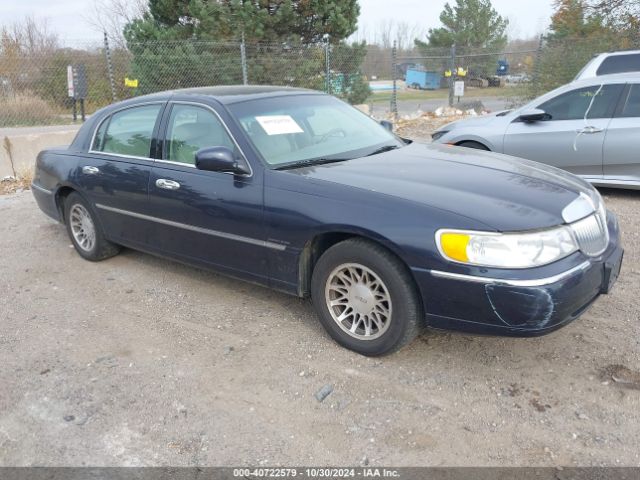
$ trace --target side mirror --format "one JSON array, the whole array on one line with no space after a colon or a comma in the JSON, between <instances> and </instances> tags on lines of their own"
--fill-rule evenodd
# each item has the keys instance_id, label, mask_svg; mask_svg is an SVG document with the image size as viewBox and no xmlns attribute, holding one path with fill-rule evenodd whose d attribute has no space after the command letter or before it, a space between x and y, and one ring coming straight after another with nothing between
<instances>
[{"instance_id":1,"label":"side mirror","mask_svg":"<svg viewBox=\"0 0 640 480\"><path fill-rule=\"evenodd\" d=\"M379 122L381 126L391 132L393 132L393 123L389 121L385 120L382 120Z\"/></svg>"},{"instance_id":2,"label":"side mirror","mask_svg":"<svg viewBox=\"0 0 640 480\"><path fill-rule=\"evenodd\" d=\"M247 174L251 172L243 165L239 164L230 148L222 146L216 147L206 147L199 150L195 153L195 165L197 169L206 171L223 172L227 172L237 174Z\"/></svg>"},{"instance_id":3,"label":"side mirror","mask_svg":"<svg viewBox=\"0 0 640 480\"><path fill-rule=\"evenodd\" d=\"M544 110L538 109L525 110L519 117L518 116L519 120L527 123L531 123L544 120L547 116L547 114Z\"/></svg>"}]
</instances>

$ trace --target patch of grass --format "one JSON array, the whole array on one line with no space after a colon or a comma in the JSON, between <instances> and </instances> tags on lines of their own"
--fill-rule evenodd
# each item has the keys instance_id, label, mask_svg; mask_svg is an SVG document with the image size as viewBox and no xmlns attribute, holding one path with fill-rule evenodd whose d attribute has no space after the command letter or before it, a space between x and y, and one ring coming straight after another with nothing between
<instances>
[{"instance_id":1,"label":"patch of grass","mask_svg":"<svg viewBox=\"0 0 640 480\"><path fill-rule=\"evenodd\" d=\"M465 98L469 99L484 98L498 98L502 97L507 98L518 97L524 92L523 87L519 86L510 87L468 88L465 91ZM398 101L421 101L439 99L448 100L448 89L430 90L417 90L405 89L398 91L397 98ZM367 99L366 103L383 103L390 102L391 98L391 92L386 91L378 93L374 93Z\"/></svg>"},{"instance_id":2,"label":"patch of grass","mask_svg":"<svg viewBox=\"0 0 640 480\"><path fill-rule=\"evenodd\" d=\"M47 125L60 123L60 118L57 111L48 103L41 98L29 92L24 92L13 95L7 96L0 96L0 127L32 126Z\"/></svg>"}]
</instances>

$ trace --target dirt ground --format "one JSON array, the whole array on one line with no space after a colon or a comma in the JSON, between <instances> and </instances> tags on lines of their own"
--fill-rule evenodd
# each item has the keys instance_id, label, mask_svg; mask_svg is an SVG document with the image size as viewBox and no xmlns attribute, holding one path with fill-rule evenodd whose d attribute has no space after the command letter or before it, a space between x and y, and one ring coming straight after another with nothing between
<instances>
[{"instance_id":1,"label":"dirt ground","mask_svg":"<svg viewBox=\"0 0 640 480\"><path fill-rule=\"evenodd\" d=\"M0 466L41 465L73 466L90 465L336 465L453 466L640 465L640 192L604 191L608 207L620 215L627 257L618 283L611 295L601 297L581 319L548 336L530 339L507 339L429 332L395 355L373 360L340 348L324 333L306 301L129 250L101 264L85 262L74 252L63 227L45 218L27 191L0 197ZM326 384L334 389L322 403L314 396Z\"/></svg>"}]
</instances>

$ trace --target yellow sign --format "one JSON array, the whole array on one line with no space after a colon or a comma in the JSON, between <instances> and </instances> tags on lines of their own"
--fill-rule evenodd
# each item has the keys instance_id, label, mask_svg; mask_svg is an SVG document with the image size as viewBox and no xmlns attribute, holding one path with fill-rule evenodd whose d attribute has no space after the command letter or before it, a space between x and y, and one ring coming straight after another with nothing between
<instances>
[{"instance_id":1,"label":"yellow sign","mask_svg":"<svg viewBox=\"0 0 640 480\"><path fill-rule=\"evenodd\" d=\"M138 86L138 79L130 79L127 77L126 76L124 80L124 84L126 87L137 88Z\"/></svg>"}]
</instances>

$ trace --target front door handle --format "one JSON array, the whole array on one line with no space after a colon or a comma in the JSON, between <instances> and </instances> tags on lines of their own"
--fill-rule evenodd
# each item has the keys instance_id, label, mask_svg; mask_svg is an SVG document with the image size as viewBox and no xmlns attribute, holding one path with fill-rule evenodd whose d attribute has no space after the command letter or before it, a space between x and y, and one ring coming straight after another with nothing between
<instances>
[{"instance_id":1,"label":"front door handle","mask_svg":"<svg viewBox=\"0 0 640 480\"><path fill-rule=\"evenodd\" d=\"M180 184L177 182L171 180L163 179L157 179L155 183L158 188L160 188L170 190L176 190L180 188Z\"/></svg>"},{"instance_id":2,"label":"front door handle","mask_svg":"<svg viewBox=\"0 0 640 480\"><path fill-rule=\"evenodd\" d=\"M579 133L584 134L592 134L599 133L603 131L603 129L593 126L587 126L582 129L576 131Z\"/></svg>"},{"instance_id":3,"label":"front door handle","mask_svg":"<svg viewBox=\"0 0 640 480\"><path fill-rule=\"evenodd\" d=\"M82 168L82 172L83 174L94 175L99 173L100 172L98 168L93 166L83 166Z\"/></svg>"}]
</instances>

